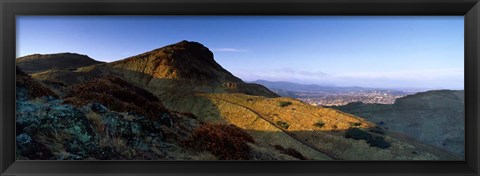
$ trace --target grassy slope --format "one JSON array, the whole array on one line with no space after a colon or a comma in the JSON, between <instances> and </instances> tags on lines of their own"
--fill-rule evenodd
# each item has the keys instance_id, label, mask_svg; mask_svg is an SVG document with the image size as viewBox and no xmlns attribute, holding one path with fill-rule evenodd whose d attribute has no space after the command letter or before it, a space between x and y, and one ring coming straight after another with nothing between
<instances>
[{"instance_id":1,"label":"grassy slope","mask_svg":"<svg viewBox=\"0 0 480 176\"><path fill-rule=\"evenodd\" d=\"M340 110L351 113L369 120L373 122L380 123L384 126L390 129L407 135L413 138L455 153L460 156L464 155L464 91L452 91L440 90L434 91L424 92L398 99L396 103L391 105L367 104L356 103L343 106L333 107Z\"/></svg>"},{"instance_id":2,"label":"grassy slope","mask_svg":"<svg viewBox=\"0 0 480 176\"><path fill-rule=\"evenodd\" d=\"M385 139L393 145L387 149L371 147L363 140L345 139L344 131L352 126L352 123L361 123L360 128L371 128L375 125L363 119L337 110L311 106L290 98L269 98L239 94L222 93L218 94L202 94L191 97L171 97L167 99L160 97L167 107L179 111L191 112L206 121L220 123L228 123L233 124L248 131L257 141L262 141L259 145L270 146L278 144L284 147L290 147L298 151L308 158L315 159L337 159L360 160L378 160L415 159L419 160L442 159L459 159L429 146L420 145L417 141L405 138L398 140L402 136L398 134L392 135L386 134ZM286 107L280 107L278 103L287 101L293 104ZM289 125L288 130L276 123L281 121ZM321 128L313 125L318 122L324 122L325 126Z\"/></svg>"}]
</instances>

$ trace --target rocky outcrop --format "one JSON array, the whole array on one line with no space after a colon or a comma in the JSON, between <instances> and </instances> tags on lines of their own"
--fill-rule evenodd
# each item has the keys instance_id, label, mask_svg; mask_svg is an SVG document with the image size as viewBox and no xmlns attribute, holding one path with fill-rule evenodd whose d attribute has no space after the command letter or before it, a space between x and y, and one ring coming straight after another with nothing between
<instances>
[{"instance_id":1,"label":"rocky outcrop","mask_svg":"<svg viewBox=\"0 0 480 176\"><path fill-rule=\"evenodd\" d=\"M152 121L136 113L112 111L100 104L93 103L80 107L71 106L58 99L53 100L43 99L35 101L17 101L17 119L16 123L17 137L17 159L76 160L160 160L183 159L195 156L176 156L175 151L183 149L179 145L180 141L188 136L189 132L199 125L196 120L180 114L166 112L158 115L164 120Z\"/></svg>"}]
</instances>

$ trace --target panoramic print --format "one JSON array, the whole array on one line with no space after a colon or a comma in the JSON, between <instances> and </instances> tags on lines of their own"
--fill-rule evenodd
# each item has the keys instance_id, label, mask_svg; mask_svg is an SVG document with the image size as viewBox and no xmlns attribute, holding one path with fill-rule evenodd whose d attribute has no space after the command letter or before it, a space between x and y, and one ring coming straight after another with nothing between
<instances>
[{"instance_id":1,"label":"panoramic print","mask_svg":"<svg viewBox=\"0 0 480 176\"><path fill-rule=\"evenodd\" d=\"M465 121L464 68L464 27L463 16L268 16L17 16L16 101L16 156L18 160L464 160L464 125Z\"/></svg>"}]
</instances>

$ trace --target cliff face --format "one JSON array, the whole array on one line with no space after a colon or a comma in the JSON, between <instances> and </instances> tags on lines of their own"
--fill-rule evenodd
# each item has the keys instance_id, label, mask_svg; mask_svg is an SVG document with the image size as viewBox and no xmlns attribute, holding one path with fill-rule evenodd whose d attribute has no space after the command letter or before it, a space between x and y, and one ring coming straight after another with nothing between
<instances>
[{"instance_id":1,"label":"cliff face","mask_svg":"<svg viewBox=\"0 0 480 176\"><path fill-rule=\"evenodd\" d=\"M442 90L423 92L397 99L395 103L391 105L365 104L361 103L352 103L344 106L332 107L342 111L350 113L366 119L388 128L392 130L397 131L419 140L452 152L460 156L464 157L464 142L465 104L464 91Z\"/></svg>"}]
</instances>

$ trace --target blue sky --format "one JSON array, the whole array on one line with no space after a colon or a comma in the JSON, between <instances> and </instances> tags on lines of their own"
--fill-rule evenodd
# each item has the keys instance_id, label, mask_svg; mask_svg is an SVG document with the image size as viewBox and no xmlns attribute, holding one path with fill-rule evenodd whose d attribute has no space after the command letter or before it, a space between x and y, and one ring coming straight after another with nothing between
<instances>
[{"instance_id":1,"label":"blue sky","mask_svg":"<svg viewBox=\"0 0 480 176\"><path fill-rule=\"evenodd\" d=\"M245 81L252 81L258 79L314 84L332 84L340 86L355 86L395 88L425 88L464 89L464 28L463 16L424 16L420 17L410 16L299 16L295 17L277 16L112 16L17 16L17 57L38 53L43 54L65 52L85 54L97 60L110 62L145 52L184 40L200 42L213 51L216 61L228 70Z\"/></svg>"}]
</instances>

